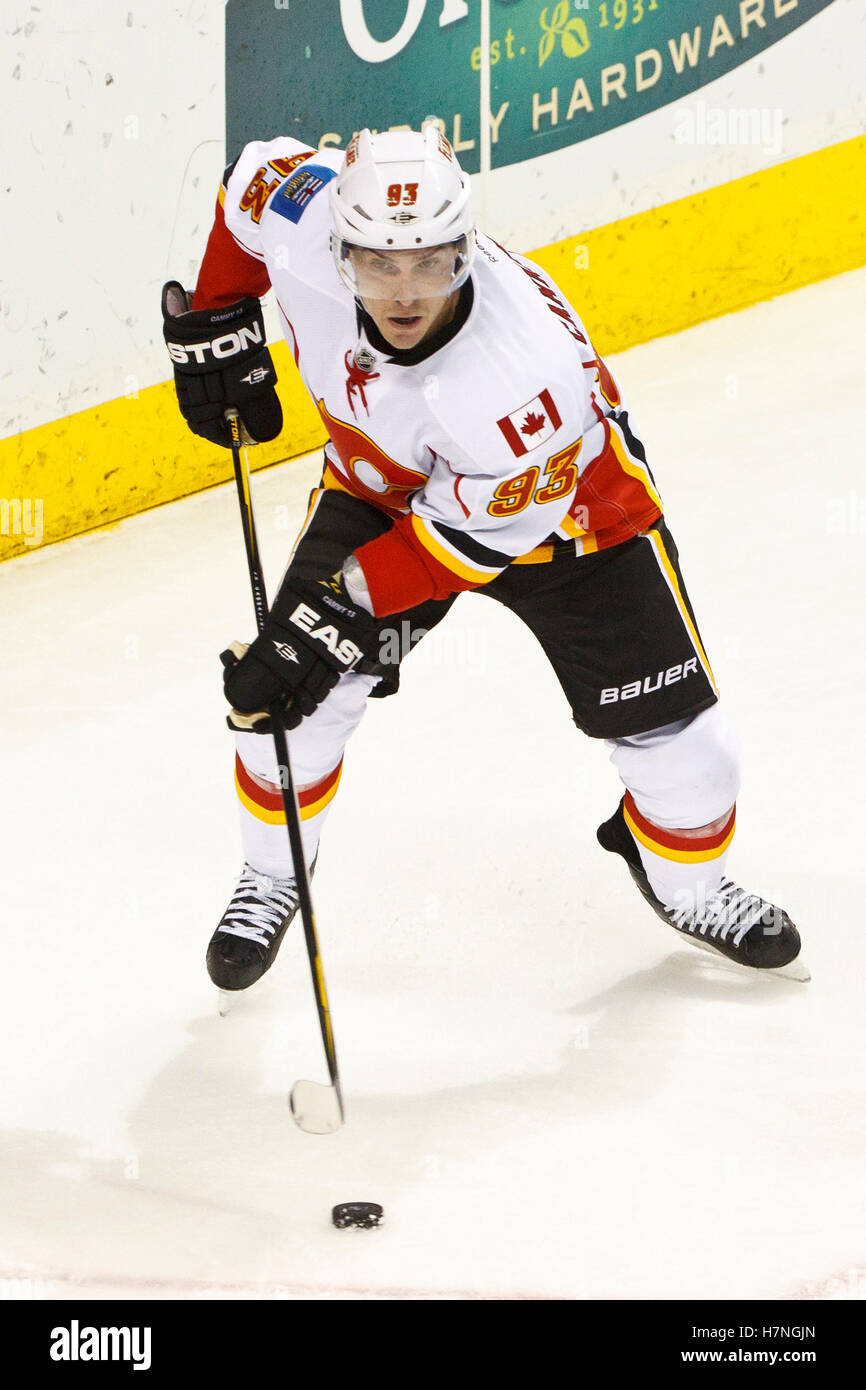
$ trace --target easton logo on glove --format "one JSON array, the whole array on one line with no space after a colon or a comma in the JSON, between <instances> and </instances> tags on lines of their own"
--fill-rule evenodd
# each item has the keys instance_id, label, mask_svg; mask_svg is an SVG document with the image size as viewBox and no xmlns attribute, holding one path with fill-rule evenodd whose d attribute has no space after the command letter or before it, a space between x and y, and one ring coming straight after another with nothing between
<instances>
[{"instance_id":1,"label":"easton logo on glove","mask_svg":"<svg viewBox=\"0 0 866 1390\"><path fill-rule=\"evenodd\" d=\"M170 356L175 363L187 364L191 359L200 364L205 363L208 352L215 358L221 360L237 355L251 347L264 345L263 325L255 322L252 326L241 326L238 332L230 332L208 340L184 345L166 339L166 345ZM262 374L241 379L247 381L252 377L256 381L262 381L268 374L266 370L258 369Z\"/></svg>"},{"instance_id":2,"label":"easton logo on glove","mask_svg":"<svg viewBox=\"0 0 866 1390\"><path fill-rule=\"evenodd\" d=\"M192 432L228 449L234 441L225 417L227 409L235 411L239 417L243 443L267 442L278 435L282 426L282 411L275 387L277 377L267 345L261 308L258 298L248 297L228 307L192 310L190 294L175 280L164 285L162 304L164 337L173 366L179 406Z\"/></svg>"},{"instance_id":3,"label":"easton logo on glove","mask_svg":"<svg viewBox=\"0 0 866 1390\"><path fill-rule=\"evenodd\" d=\"M298 627L314 639L323 643L337 660L348 669L365 655L356 644L347 638L341 640L338 630L334 625L324 620L322 615L302 601L289 616L289 621Z\"/></svg>"},{"instance_id":4,"label":"easton logo on glove","mask_svg":"<svg viewBox=\"0 0 866 1390\"><path fill-rule=\"evenodd\" d=\"M274 641L273 645L277 653L285 660L299 663L299 657L297 651L287 643Z\"/></svg>"},{"instance_id":5,"label":"easton logo on glove","mask_svg":"<svg viewBox=\"0 0 866 1390\"><path fill-rule=\"evenodd\" d=\"M276 702L282 707L285 727L292 730L314 712L342 677L368 658L378 643L377 621L362 609L355 607L337 576L325 581L296 580L289 569L260 633L245 651L237 644L222 654L225 695L242 722L234 722L231 727L263 731L267 723L257 712L270 711Z\"/></svg>"}]
</instances>

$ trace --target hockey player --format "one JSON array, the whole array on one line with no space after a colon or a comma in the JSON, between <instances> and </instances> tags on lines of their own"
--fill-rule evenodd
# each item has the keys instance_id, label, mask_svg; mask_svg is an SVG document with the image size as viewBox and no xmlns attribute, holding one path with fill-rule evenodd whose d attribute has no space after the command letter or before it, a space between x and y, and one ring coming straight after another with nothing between
<instances>
[{"instance_id":1,"label":"hockey player","mask_svg":"<svg viewBox=\"0 0 866 1390\"><path fill-rule=\"evenodd\" d=\"M246 989L271 966L298 901L266 708L283 702L308 866L315 861L322 825L339 783L344 748L367 703L397 690L400 658L395 633L418 639L444 617L460 591L478 589L513 610L537 637L569 701L578 729L607 743L625 792L597 834L602 847L622 856L649 906L684 937L746 967L807 979L797 930L785 912L733 883L725 874L738 788L738 758L642 443L619 388L571 303L544 271L474 229L469 183L439 126L428 121L420 132L358 133L345 151L313 149L291 137L249 144L226 172L195 293L171 281L163 291L164 324L181 409L194 432L228 447L227 407L238 409L248 443L273 439L283 423L258 300L273 288L286 340L328 433L323 472L261 636L223 652L225 694L231 704L245 869L206 953L210 977L222 990Z\"/></svg>"}]
</instances>

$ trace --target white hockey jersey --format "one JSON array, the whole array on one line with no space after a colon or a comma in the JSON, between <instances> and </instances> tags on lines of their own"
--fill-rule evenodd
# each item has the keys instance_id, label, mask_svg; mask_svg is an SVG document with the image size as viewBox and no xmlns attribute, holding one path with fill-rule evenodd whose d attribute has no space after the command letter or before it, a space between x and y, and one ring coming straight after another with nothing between
<instances>
[{"instance_id":1,"label":"white hockey jersey","mask_svg":"<svg viewBox=\"0 0 866 1390\"><path fill-rule=\"evenodd\" d=\"M266 288L264 274L251 274L247 287L239 285L237 248L267 274L298 369L327 429L325 486L342 488L394 517L435 578L436 595L485 583L516 559L544 561L556 537L573 543L579 554L620 543L647 528L661 513L661 501L616 381L594 350L582 321L550 277L531 261L508 252L479 231L472 277L473 303L467 319L446 345L407 365L368 340L356 303L340 279L331 255L328 185L343 166L343 151L313 149L290 137L246 145L220 193L221 214L234 246L225 253L215 224L194 302L196 309ZM233 273L222 286L219 266L231 261Z\"/></svg>"}]
</instances>

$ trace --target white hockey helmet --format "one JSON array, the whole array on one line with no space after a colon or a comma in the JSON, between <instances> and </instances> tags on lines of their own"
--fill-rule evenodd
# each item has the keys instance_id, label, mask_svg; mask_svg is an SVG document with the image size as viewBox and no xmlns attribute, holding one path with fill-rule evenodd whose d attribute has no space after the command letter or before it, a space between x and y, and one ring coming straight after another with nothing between
<instances>
[{"instance_id":1,"label":"white hockey helmet","mask_svg":"<svg viewBox=\"0 0 866 1390\"><path fill-rule=\"evenodd\" d=\"M357 132L347 147L344 168L331 184L332 250L340 277L358 298L389 298L388 265L396 278L402 258L391 253L423 251L428 248L449 248L442 255L426 257L415 255L405 258L411 266L412 283L419 297L448 296L468 279L475 248L470 179L461 169L449 141L434 122L428 120L420 131ZM368 253L377 251L386 253L382 258Z\"/></svg>"}]
</instances>

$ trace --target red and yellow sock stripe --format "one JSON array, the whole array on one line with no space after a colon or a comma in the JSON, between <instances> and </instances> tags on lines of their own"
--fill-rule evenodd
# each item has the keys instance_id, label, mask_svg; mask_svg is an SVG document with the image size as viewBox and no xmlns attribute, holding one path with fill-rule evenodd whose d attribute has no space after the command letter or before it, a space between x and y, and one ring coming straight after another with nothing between
<instances>
[{"instance_id":1,"label":"red and yellow sock stripe","mask_svg":"<svg viewBox=\"0 0 866 1390\"><path fill-rule=\"evenodd\" d=\"M623 807L625 821L636 841L649 851L664 858L684 863L697 863L709 861L721 857L732 841L735 829L736 807L732 808L730 815L721 830L706 836L683 835L660 827L649 821L640 813L630 792L626 792Z\"/></svg>"},{"instance_id":2,"label":"red and yellow sock stripe","mask_svg":"<svg viewBox=\"0 0 866 1390\"><path fill-rule=\"evenodd\" d=\"M252 777L236 753L235 774L235 785L240 802L254 817L267 824L286 824L281 793L263 788ZM342 771L342 757L337 766L317 783L298 791L298 803L302 821L311 819L325 808L336 794Z\"/></svg>"}]
</instances>

